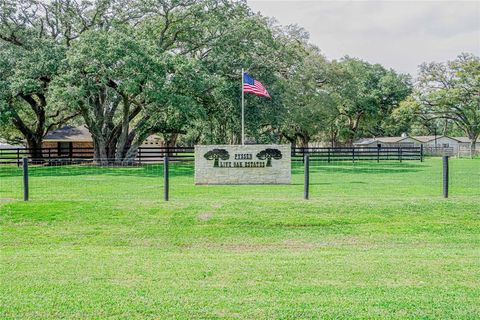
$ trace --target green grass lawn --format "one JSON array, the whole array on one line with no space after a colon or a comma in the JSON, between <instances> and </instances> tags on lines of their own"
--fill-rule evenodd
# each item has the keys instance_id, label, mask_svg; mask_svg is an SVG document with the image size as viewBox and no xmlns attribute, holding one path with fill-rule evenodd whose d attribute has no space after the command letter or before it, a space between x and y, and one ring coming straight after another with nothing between
<instances>
[{"instance_id":1,"label":"green grass lawn","mask_svg":"<svg viewBox=\"0 0 480 320\"><path fill-rule=\"evenodd\" d=\"M30 167L31 201L22 203L21 168L0 166L0 318L94 318L98 319L173 318L309 319L370 318L453 318L474 319L480 317L480 159L452 159L450 169L450 199L442 199L441 158L429 158L424 162L335 164L311 163L311 200L303 201L303 167L294 164L292 185L270 186L193 186L193 166L173 163L171 171L171 202L162 201L163 191L162 166L154 165L137 168Z\"/></svg>"}]
</instances>

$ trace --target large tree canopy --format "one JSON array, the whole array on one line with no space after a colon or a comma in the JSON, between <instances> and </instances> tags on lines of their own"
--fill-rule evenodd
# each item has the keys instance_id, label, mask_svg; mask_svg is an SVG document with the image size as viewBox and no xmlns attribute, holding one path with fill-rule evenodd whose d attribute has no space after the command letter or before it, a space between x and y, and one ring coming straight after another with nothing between
<instances>
[{"instance_id":1,"label":"large tree canopy","mask_svg":"<svg viewBox=\"0 0 480 320\"><path fill-rule=\"evenodd\" d=\"M309 43L309 33L297 25L281 26L273 20L254 13L243 0L70 0L22 0L0 2L0 134L4 137L21 136L33 150L34 157L41 157L40 149L43 137L50 130L70 122L86 124L93 136L96 158L132 161L145 138L154 133L162 137L166 145L206 143L240 143L241 68L243 68L267 87L272 99L246 94L246 130L248 141L258 143L285 142L306 147L313 140L339 145L348 144L361 137L399 134L413 130L426 131L440 126L445 134L459 128L474 141L479 135L479 57L465 54L452 62L422 64L413 96L410 76L348 56L336 61L328 61L318 48Z\"/></svg>"},{"instance_id":2,"label":"large tree canopy","mask_svg":"<svg viewBox=\"0 0 480 320\"><path fill-rule=\"evenodd\" d=\"M32 155L38 158L42 156L40 149L42 140L47 131L63 124L77 115L76 112L58 104L54 106L50 102L49 89L53 79L57 76L61 65L72 42L84 32L91 29L96 30L109 27L117 17L115 9L118 4L111 1L82 2L57 0L49 1L23 0L19 1L1 1L0 6L0 109L2 115L1 120L4 125L13 125L23 136L26 140L28 147L32 148Z\"/></svg>"},{"instance_id":3,"label":"large tree canopy","mask_svg":"<svg viewBox=\"0 0 480 320\"><path fill-rule=\"evenodd\" d=\"M474 151L476 141L480 134L480 57L469 54L461 54L457 59L443 63L426 63L421 65L417 88L415 93L418 103L418 115L430 120L441 119L451 120L460 128L461 128L471 141L471 151Z\"/></svg>"},{"instance_id":4,"label":"large tree canopy","mask_svg":"<svg viewBox=\"0 0 480 320\"><path fill-rule=\"evenodd\" d=\"M388 70L378 64L373 64L357 59L347 57L339 61L334 61L331 66L329 77L329 91L336 101L336 107L338 115L336 119L336 130L351 144L354 139L362 136L385 135L385 124L389 116L411 92L410 76L398 74L392 70Z\"/></svg>"},{"instance_id":5,"label":"large tree canopy","mask_svg":"<svg viewBox=\"0 0 480 320\"><path fill-rule=\"evenodd\" d=\"M13 125L25 138L29 147L33 149L33 157L41 157L39 150L43 136L49 130L64 123L75 116L75 112L63 107L52 107L49 102L49 89L52 79L57 75L59 66L65 55L65 49L49 39L36 39L36 42L22 43L22 46L2 43L0 54L0 111L3 125Z\"/></svg>"},{"instance_id":6,"label":"large tree canopy","mask_svg":"<svg viewBox=\"0 0 480 320\"><path fill-rule=\"evenodd\" d=\"M260 59L253 59L257 51L268 47L262 44L268 31L265 22L253 15L245 4L214 0L201 2L173 2L163 3L159 10L151 13L134 25L118 25L107 31L97 30L86 31L72 46L68 52L63 74L56 82L56 97L80 112L94 139L97 157L126 161L132 161L138 147L147 136L153 133L160 133L169 143L174 143L178 134L184 134L196 124L215 123L214 119L225 113L237 98L240 81L240 66ZM220 116L217 123L228 125L231 115ZM224 134L216 126L216 137Z\"/></svg>"},{"instance_id":7,"label":"large tree canopy","mask_svg":"<svg viewBox=\"0 0 480 320\"><path fill-rule=\"evenodd\" d=\"M335 111L333 107L333 100L325 88L328 75L328 63L325 57L320 53L319 49L307 43L308 38L302 29L292 26L282 33L279 39L283 45L283 61L287 62L279 72L279 79L275 87L278 92L280 120L279 130L281 136L294 145L299 142L302 147L308 147L309 141L323 131L329 124L335 116Z\"/></svg>"},{"instance_id":8,"label":"large tree canopy","mask_svg":"<svg viewBox=\"0 0 480 320\"><path fill-rule=\"evenodd\" d=\"M84 35L73 47L68 54L66 69L62 77L58 77L55 86L56 98L80 113L92 134L96 150L97 157L102 159L131 160L135 155L138 147L148 135L156 132L167 133L181 133L183 123L187 123L191 115L197 111L195 96L200 92L206 90L194 61L183 56L174 55L160 50L155 43L143 40L128 27L123 30L112 30L108 32L92 32Z\"/></svg>"}]
</instances>

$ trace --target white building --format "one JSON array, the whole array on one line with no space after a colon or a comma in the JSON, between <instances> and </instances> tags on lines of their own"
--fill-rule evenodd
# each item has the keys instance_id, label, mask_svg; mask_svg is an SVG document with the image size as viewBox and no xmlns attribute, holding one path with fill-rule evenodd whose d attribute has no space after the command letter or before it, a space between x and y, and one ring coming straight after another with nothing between
<instances>
[{"instance_id":1,"label":"white building","mask_svg":"<svg viewBox=\"0 0 480 320\"><path fill-rule=\"evenodd\" d=\"M437 155L441 155L445 154L450 155L457 154L461 152L469 152L470 148L470 139L466 137L431 136L413 136L403 135L399 137L385 137L365 138L354 142L354 146L359 147L418 147L423 146L425 154ZM480 152L480 143L477 139L477 144L476 149Z\"/></svg>"},{"instance_id":2,"label":"white building","mask_svg":"<svg viewBox=\"0 0 480 320\"><path fill-rule=\"evenodd\" d=\"M423 143L414 137L404 135L399 137L383 137L367 138L361 139L353 143L354 146L359 147L420 147Z\"/></svg>"}]
</instances>

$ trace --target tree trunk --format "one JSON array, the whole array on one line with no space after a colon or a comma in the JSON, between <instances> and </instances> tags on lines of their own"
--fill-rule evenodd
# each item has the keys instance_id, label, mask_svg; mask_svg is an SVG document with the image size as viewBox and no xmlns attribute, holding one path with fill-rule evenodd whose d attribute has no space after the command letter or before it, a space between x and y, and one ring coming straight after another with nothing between
<instances>
[{"instance_id":1,"label":"tree trunk","mask_svg":"<svg viewBox=\"0 0 480 320\"><path fill-rule=\"evenodd\" d=\"M337 135L335 131L332 131L331 134L331 147L334 148L337 144Z\"/></svg>"},{"instance_id":2,"label":"tree trunk","mask_svg":"<svg viewBox=\"0 0 480 320\"><path fill-rule=\"evenodd\" d=\"M37 102L32 96L26 95L21 94L22 99L27 102L35 114L36 119L35 123L35 127L33 129L27 126L23 120L22 120L14 107L11 108L13 119L12 117L12 121L17 130L19 130L25 138L27 142L27 147L32 150L29 151L31 159L40 160L44 157L43 156L41 148L42 146L43 137L45 133L45 108L46 102L43 96L40 96L39 101L41 102Z\"/></svg>"},{"instance_id":3,"label":"tree trunk","mask_svg":"<svg viewBox=\"0 0 480 320\"><path fill-rule=\"evenodd\" d=\"M33 135L31 136L27 136L26 138L27 142L27 146L29 150L29 152L30 158L34 161L40 161L43 159L42 144L42 137L38 137Z\"/></svg>"},{"instance_id":4,"label":"tree trunk","mask_svg":"<svg viewBox=\"0 0 480 320\"><path fill-rule=\"evenodd\" d=\"M467 133L470 140L470 156L472 159L475 155L476 147L476 141L478 138L480 134L480 132L472 131L468 132Z\"/></svg>"},{"instance_id":5,"label":"tree trunk","mask_svg":"<svg viewBox=\"0 0 480 320\"><path fill-rule=\"evenodd\" d=\"M470 148L470 156L472 159L475 155L476 151L476 139L471 139Z\"/></svg>"},{"instance_id":6,"label":"tree trunk","mask_svg":"<svg viewBox=\"0 0 480 320\"><path fill-rule=\"evenodd\" d=\"M125 163L133 163L138 153L138 149L142 143L142 141L139 142L135 143L134 143L129 146L124 156L121 160Z\"/></svg>"},{"instance_id":7,"label":"tree trunk","mask_svg":"<svg viewBox=\"0 0 480 320\"><path fill-rule=\"evenodd\" d=\"M126 152L121 160L125 163L130 163L134 162L135 158L136 158L138 153L138 149L143 143L148 136L149 135L148 133L138 134L136 141L132 141L136 134L132 131L132 135L127 142Z\"/></svg>"},{"instance_id":8,"label":"tree trunk","mask_svg":"<svg viewBox=\"0 0 480 320\"><path fill-rule=\"evenodd\" d=\"M172 133L168 139L167 138L166 144L167 142L167 147L175 147L176 145L176 144L178 137L179 134L177 133Z\"/></svg>"},{"instance_id":9,"label":"tree trunk","mask_svg":"<svg viewBox=\"0 0 480 320\"><path fill-rule=\"evenodd\" d=\"M306 135L300 135L301 145L302 148L308 148L310 139L310 137Z\"/></svg>"},{"instance_id":10,"label":"tree trunk","mask_svg":"<svg viewBox=\"0 0 480 320\"><path fill-rule=\"evenodd\" d=\"M99 164L103 165L107 165L109 161L108 157L106 144L104 140L102 138L96 137L92 135L92 137L94 145L94 161Z\"/></svg>"},{"instance_id":11,"label":"tree trunk","mask_svg":"<svg viewBox=\"0 0 480 320\"><path fill-rule=\"evenodd\" d=\"M144 126L148 119L149 118L143 118L137 125L136 127L129 132L128 138L126 142L125 154L122 160L124 162L130 163L134 161L138 153L138 149L143 143L152 133L152 131L146 130Z\"/></svg>"},{"instance_id":12,"label":"tree trunk","mask_svg":"<svg viewBox=\"0 0 480 320\"><path fill-rule=\"evenodd\" d=\"M348 142L350 146L353 146L353 143L355 139L358 128L359 130L360 122L363 116L363 112L361 112L356 115L355 119L352 119L350 116L349 118L350 134L349 132Z\"/></svg>"},{"instance_id":13,"label":"tree trunk","mask_svg":"<svg viewBox=\"0 0 480 320\"><path fill-rule=\"evenodd\" d=\"M290 142L292 150L294 150L296 147L296 137L293 137L288 135L284 133L281 133L281 137L283 137L289 142Z\"/></svg>"},{"instance_id":14,"label":"tree trunk","mask_svg":"<svg viewBox=\"0 0 480 320\"><path fill-rule=\"evenodd\" d=\"M127 98L123 96L123 110L121 127L120 132L117 143L116 142L117 147L116 148L115 159L119 160L124 158L126 154L127 150L127 142L129 131L129 115L130 111L129 102Z\"/></svg>"}]
</instances>

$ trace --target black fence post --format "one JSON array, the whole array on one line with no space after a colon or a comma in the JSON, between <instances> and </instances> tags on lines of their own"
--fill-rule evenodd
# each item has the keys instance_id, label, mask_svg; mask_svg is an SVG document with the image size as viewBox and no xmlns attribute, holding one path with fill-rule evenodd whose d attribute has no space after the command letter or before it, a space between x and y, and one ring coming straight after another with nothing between
<instances>
[{"instance_id":1,"label":"black fence post","mask_svg":"<svg viewBox=\"0 0 480 320\"><path fill-rule=\"evenodd\" d=\"M22 160L23 176L24 194L24 201L28 201L29 199L29 188L28 169L28 158L26 157L25 156Z\"/></svg>"},{"instance_id":2,"label":"black fence post","mask_svg":"<svg viewBox=\"0 0 480 320\"><path fill-rule=\"evenodd\" d=\"M352 147L352 162L355 163L355 149L356 148Z\"/></svg>"},{"instance_id":3,"label":"black fence post","mask_svg":"<svg viewBox=\"0 0 480 320\"><path fill-rule=\"evenodd\" d=\"M377 146L377 163L379 163L380 157L380 146Z\"/></svg>"},{"instance_id":4,"label":"black fence post","mask_svg":"<svg viewBox=\"0 0 480 320\"><path fill-rule=\"evenodd\" d=\"M308 154L304 156L304 199L307 200L309 199L309 156Z\"/></svg>"},{"instance_id":5,"label":"black fence post","mask_svg":"<svg viewBox=\"0 0 480 320\"><path fill-rule=\"evenodd\" d=\"M443 196L444 198L448 198L449 188L449 156L443 156Z\"/></svg>"},{"instance_id":6,"label":"black fence post","mask_svg":"<svg viewBox=\"0 0 480 320\"><path fill-rule=\"evenodd\" d=\"M402 148L400 147L399 146L398 151L399 161L402 162Z\"/></svg>"},{"instance_id":7,"label":"black fence post","mask_svg":"<svg viewBox=\"0 0 480 320\"><path fill-rule=\"evenodd\" d=\"M169 200L169 158L168 153L164 155L164 200L167 201Z\"/></svg>"},{"instance_id":8,"label":"black fence post","mask_svg":"<svg viewBox=\"0 0 480 320\"><path fill-rule=\"evenodd\" d=\"M424 155L424 151L423 144L421 144L420 149L420 161L423 162Z\"/></svg>"},{"instance_id":9,"label":"black fence post","mask_svg":"<svg viewBox=\"0 0 480 320\"><path fill-rule=\"evenodd\" d=\"M21 149L17 148L17 167L21 166L20 165L20 150Z\"/></svg>"}]
</instances>

